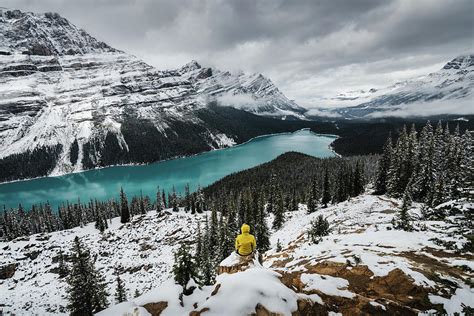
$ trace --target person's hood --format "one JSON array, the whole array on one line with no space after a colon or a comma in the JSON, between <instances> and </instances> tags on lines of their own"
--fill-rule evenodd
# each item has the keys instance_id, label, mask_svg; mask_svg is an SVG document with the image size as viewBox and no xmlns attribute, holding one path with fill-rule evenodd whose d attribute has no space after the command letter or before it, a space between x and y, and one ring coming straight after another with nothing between
<instances>
[{"instance_id":1,"label":"person's hood","mask_svg":"<svg viewBox=\"0 0 474 316\"><path fill-rule=\"evenodd\" d=\"M244 233L249 233L250 231L250 226L246 224L243 224L241 227L241 232Z\"/></svg>"}]
</instances>

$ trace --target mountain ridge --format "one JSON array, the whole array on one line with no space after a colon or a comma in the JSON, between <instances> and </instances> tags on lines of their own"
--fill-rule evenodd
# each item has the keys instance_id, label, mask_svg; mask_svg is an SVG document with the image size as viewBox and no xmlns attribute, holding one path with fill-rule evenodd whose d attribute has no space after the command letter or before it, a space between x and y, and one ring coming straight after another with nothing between
<instances>
[{"instance_id":1,"label":"mountain ridge","mask_svg":"<svg viewBox=\"0 0 474 316\"><path fill-rule=\"evenodd\" d=\"M259 115L281 119L304 119L305 110L284 96L271 81L260 74L232 73L209 67L202 67L195 60L177 69L158 70L139 59L100 42L59 15L51 13L37 14L2 9L0 13L0 37L4 44L0 49L0 159L17 159L16 155L29 155L36 150L48 161L48 169L40 175L57 175L106 165L150 162L230 146L236 143L237 135L228 133L225 128L217 129L199 118L199 114L208 109L209 104L229 106ZM129 152L149 145L158 146L161 153L156 152L143 158L129 158L139 156L139 152ZM111 151L122 153L111 161ZM138 129L143 129L144 135L139 136ZM143 137L153 142L140 142Z\"/></svg>"},{"instance_id":2,"label":"mountain ridge","mask_svg":"<svg viewBox=\"0 0 474 316\"><path fill-rule=\"evenodd\" d=\"M438 115L455 114L461 115L466 114L472 114L472 108L469 112L469 103L473 100L474 82L474 54L467 54L456 57L449 61L439 70L423 76L397 83L382 89L374 89L350 92L336 96L333 100L338 100L343 104L348 102L353 105L333 109L323 108L318 109L321 115L343 119L367 119L392 116L405 117L426 117Z\"/></svg>"}]
</instances>

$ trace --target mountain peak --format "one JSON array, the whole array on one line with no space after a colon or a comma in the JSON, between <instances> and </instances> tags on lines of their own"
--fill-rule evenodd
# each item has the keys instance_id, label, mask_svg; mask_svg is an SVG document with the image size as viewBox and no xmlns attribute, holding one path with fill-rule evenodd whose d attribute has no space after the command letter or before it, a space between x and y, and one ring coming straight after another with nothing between
<instances>
[{"instance_id":1,"label":"mountain peak","mask_svg":"<svg viewBox=\"0 0 474 316\"><path fill-rule=\"evenodd\" d=\"M199 69L201 69L201 66L196 60L192 60L180 68L180 72L183 73L189 72L192 71Z\"/></svg>"},{"instance_id":2,"label":"mountain peak","mask_svg":"<svg viewBox=\"0 0 474 316\"><path fill-rule=\"evenodd\" d=\"M0 8L0 37L2 44L2 50L6 54L18 53L29 55L41 55L45 56L58 55L72 55L90 53L116 52L117 50L91 36L85 31L79 28L57 13L48 12L41 14L37 14L30 12L25 12L16 9Z\"/></svg>"},{"instance_id":3,"label":"mountain peak","mask_svg":"<svg viewBox=\"0 0 474 316\"><path fill-rule=\"evenodd\" d=\"M474 66L474 54L471 54L467 55L462 55L455 58L447 63L443 68L444 69L461 69L469 67Z\"/></svg>"}]
</instances>

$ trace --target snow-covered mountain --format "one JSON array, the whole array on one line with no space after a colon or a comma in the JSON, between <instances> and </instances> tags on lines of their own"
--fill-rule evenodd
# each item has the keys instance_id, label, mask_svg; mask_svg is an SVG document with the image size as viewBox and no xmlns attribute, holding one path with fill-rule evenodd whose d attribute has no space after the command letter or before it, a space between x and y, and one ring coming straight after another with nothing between
<instances>
[{"instance_id":1,"label":"snow-covered mountain","mask_svg":"<svg viewBox=\"0 0 474 316\"><path fill-rule=\"evenodd\" d=\"M68 230L19 238L8 242L0 242L0 269L0 305L5 313L25 314L67 314L66 281L58 276L58 258L60 251L69 257L74 237L78 236L91 250L95 265L106 279L110 303L114 304L115 270L119 271L128 293L129 301L110 307L100 315L191 315L237 315L281 313L277 315L324 315L338 312L344 315L383 314L413 315L445 310L449 314L460 313L465 306L474 307L473 290L469 285L473 267L473 253L448 250L444 245L451 244L461 249L467 240L455 231L467 221L461 214L469 214L472 202L449 202L437 207L438 211L453 212L444 220L423 220L420 215L423 204L414 204L410 212L420 230L409 232L393 229L392 221L402 201L384 196L375 196L366 194L309 214L302 203L299 210L285 213L286 222L280 230L273 231L270 239L272 248L264 255L263 265L257 265L243 272L223 273L217 277L216 284L196 289L192 295L181 297L182 287L175 284L172 278L173 253L181 242L195 243L197 225L211 214L193 214L167 210L164 216L158 217L155 211L134 217L131 223L121 224L119 218L114 218L106 231L102 235L92 224ZM306 233L311 221L320 215L325 215L333 231L318 244L311 243ZM137 298L131 298L136 289L142 294Z\"/></svg>"},{"instance_id":2,"label":"snow-covered mountain","mask_svg":"<svg viewBox=\"0 0 474 316\"><path fill-rule=\"evenodd\" d=\"M332 98L332 103L347 106L333 110L320 109L324 115L350 118L365 118L389 116L425 116L449 114L474 114L474 54L457 57L449 62L440 70L423 77L397 83L392 86L382 89L375 89L347 92Z\"/></svg>"},{"instance_id":3,"label":"snow-covered mountain","mask_svg":"<svg viewBox=\"0 0 474 316\"><path fill-rule=\"evenodd\" d=\"M193 131L199 151L231 145L236 142L226 131L211 127L196 115L196 111L205 109L212 101L261 115L282 118L304 118L304 109L285 97L269 79L259 74L232 73L213 68L201 67L195 60L175 70L158 70L133 56L115 49L97 40L56 13L37 14L0 8L0 158L33 150L37 148L60 146L60 153L53 175L104 165L106 143L128 153L134 145L130 137L124 137L124 129L129 131L141 128L151 135L157 134L163 146L162 159L177 155L187 154L189 149L173 152L169 139L173 137L177 143L183 136L183 130ZM137 161L125 158L122 163Z\"/></svg>"}]
</instances>

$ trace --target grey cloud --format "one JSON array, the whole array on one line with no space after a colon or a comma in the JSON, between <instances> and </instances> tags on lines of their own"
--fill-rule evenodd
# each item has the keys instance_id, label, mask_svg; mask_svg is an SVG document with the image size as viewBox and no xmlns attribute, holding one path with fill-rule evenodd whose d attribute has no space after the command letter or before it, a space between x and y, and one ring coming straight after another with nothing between
<instances>
[{"instance_id":1,"label":"grey cloud","mask_svg":"<svg viewBox=\"0 0 474 316\"><path fill-rule=\"evenodd\" d=\"M232 70L257 71L271 77L289 97L306 106L318 106L317 101L323 95L370 86L384 85L432 70L458 55L473 51L474 28L473 24L474 4L473 0L352 0L303 0L295 1L273 0L168 0L6 0L3 5L35 12L56 11L101 40L117 48L136 55L159 68L171 68L195 58L203 64Z\"/></svg>"}]
</instances>

